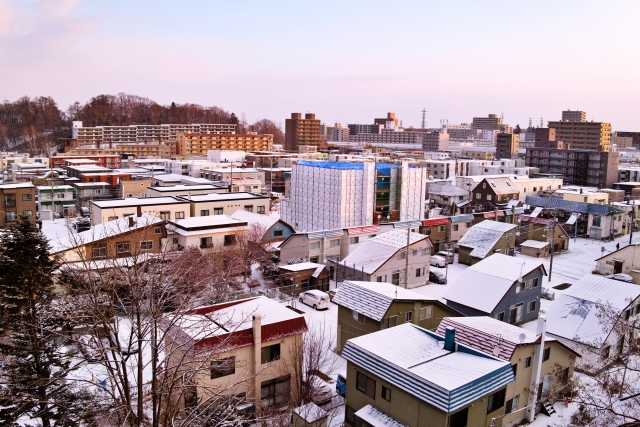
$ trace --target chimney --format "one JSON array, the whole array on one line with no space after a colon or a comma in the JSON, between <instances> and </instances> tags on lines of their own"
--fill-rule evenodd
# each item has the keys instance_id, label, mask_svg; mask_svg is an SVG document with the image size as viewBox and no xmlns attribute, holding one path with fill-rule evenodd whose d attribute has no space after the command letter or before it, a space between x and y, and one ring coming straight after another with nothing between
<instances>
[{"instance_id":1,"label":"chimney","mask_svg":"<svg viewBox=\"0 0 640 427\"><path fill-rule=\"evenodd\" d=\"M261 394L261 385L259 373L261 368L261 345L262 341L261 334L261 315L256 314L252 316L253 353L253 384L254 404L257 412L259 413Z\"/></svg>"},{"instance_id":2,"label":"chimney","mask_svg":"<svg viewBox=\"0 0 640 427\"><path fill-rule=\"evenodd\" d=\"M134 218L131 216L126 217L128 218L128 225L130 228L134 226L135 222L134 223Z\"/></svg>"},{"instance_id":3,"label":"chimney","mask_svg":"<svg viewBox=\"0 0 640 427\"><path fill-rule=\"evenodd\" d=\"M455 352L456 343L455 342L455 329L450 327L447 327L445 332L445 336L444 349L448 351Z\"/></svg>"},{"instance_id":4,"label":"chimney","mask_svg":"<svg viewBox=\"0 0 640 427\"><path fill-rule=\"evenodd\" d=\"M137 217L141 217L142 215L142 210L141 206L137 206Z\"/></svg>"}]
</instances>

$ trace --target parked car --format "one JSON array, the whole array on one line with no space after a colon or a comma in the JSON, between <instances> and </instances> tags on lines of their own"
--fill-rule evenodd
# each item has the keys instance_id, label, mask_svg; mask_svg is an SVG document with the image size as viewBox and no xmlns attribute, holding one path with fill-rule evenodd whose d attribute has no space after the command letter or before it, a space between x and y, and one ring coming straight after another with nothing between
<instances>
[{"instance_id":1,"label":"parked car","mask_svg":"<svg viewBox=\"0 0 640 427\"><path fill-rule=\"evenodd\" d=\"M345 371L338 373L336 379L336 393L344 397L346 393L346 371Z\"/></svg>"},{"instance_id":2,"label":"parked car","mask_svg":"<svg viewBox=\"0 0 640 427\"><path fill-rule=\"evenodd\" d=\"M333 302L333 300L337 292L337 289L332 289L328 291L327 292L327 293L329 296L331 302Z\"/></svg>"},{"instance_id":3,"label":"parked car","mask_svg":"<svg viewBox=\"0 0 640 427\"><path fill-rule=\"evenodd\" d=\"M325 381L315 375L311 375L308 379L308 386L311 387L312 393L312 400L315 404L320 405L324 404L332 400L333 395L331 386Z\"/></svg>"},{"instance_id":4,"label":"parked car","mask_svg":"<svg viewBox=\"0 0 640 427\"><path fill-rule=\"evenodd\" d=\"M445 274L439 271L435 270L436 271L429 271L429 281L434 283L441 284L446 284L447 282L447 278L446 280Z\"/></svg>"},{"instance_id":5,"label":"parked car","mask_svg":"<svg viewBox=\"0 0 640 427\"><path fill-rule=\"evenodd\" d=\"M299 295L299 302L303 303L314 308L315 310L322 309L328 309L330 304L330 298L328 294L324 292L317 290L310 290L304 292Z\"/></svg>"},{"instance_id":6,"label":"parked car","mask_svg":"<svg viewBox=\"0 0 640 427\"><path fill-rule=\"evenodd\" d=\"M446 251L440 251L436 253L436 255L443 258L447 260L448 263L453 263L454 261L454 255L453 251L448 252Z\"/></svg>"},{"instance_id":7,"label":"parked car","mask_svg":"<svg viewBox=\"0 0 640 427\"><path fill-rule=\"evenodd\" d=\"M621 273L617 273L615 274L603 276L606 278L625 282L630 283L634 283L634 280L632 276L627 274Z\"/></svg>"},{"instance_id":8,"label":"parked car","mask_svg":"<svg viewBox=\"0 0 640 427\"><path fill-rule=\"evenodd\" d=\"M447 262L446 258L436 255L434 255L430 257L430 265L433 266L439 267L439 268L447 266Z\"/></svg>"}]
</instances>

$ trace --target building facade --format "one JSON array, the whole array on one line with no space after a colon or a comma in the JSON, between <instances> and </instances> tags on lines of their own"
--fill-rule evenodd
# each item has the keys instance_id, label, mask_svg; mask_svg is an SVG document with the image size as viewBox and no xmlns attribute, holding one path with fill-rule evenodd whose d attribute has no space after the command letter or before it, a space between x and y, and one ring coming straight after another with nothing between
<instances>
[{"instance_id":1,"label":"building facade","mask_svg":"<svg viewBox=\"0 0 640 427\"><path fill-rule=\"evenodd\" d=\"M222 150L243 151L247 152L252 151L273 150L273 135L260 135L255 133L245 134L216 134L212 133L206 134L199 134L189 133L187 134L179 134L177 138L176 151L176 155L183 155L206 156L208 151L213 150Z\"/></svg>"},{"instance_id":2,"label":"building facade","mask_svg":"<svg viewBox=\"0 0 640 427\"><path fill-rule=\"evenodd\" d=\"M324 138L321 131L321 123L319 119L316 119L315 114L311 113L306 113L303 120L301 113L292 113L290 118L286 119L285 124L285 138L284 149L288 151L298 152L298 145L310 145L320 147L324 145Z\"/></svg>"},{"instance_id":3,"label":"building facade","mask_svg":"<svg viewBox=\"0 0 640 427\"><path fill-rule=\"evenodd\" d=\"M22 183L18 184L4 184L0 185L0 229L6 228L16 221L20 215L25 215L29 217L34 224L36 220L36 189L34 185L30 183Z\"/></svg>"},{"instance_id":4,"label":"building facade","mask_svg":"<svg viewBox=\"0 0 640 427\"><path fill-rule=\"evenodd\" d=\"M496 158L501 159L510 159L518 155L519 143L519 135L510 133L498 133L496 141Z\"/></svg>"}]
</instances>

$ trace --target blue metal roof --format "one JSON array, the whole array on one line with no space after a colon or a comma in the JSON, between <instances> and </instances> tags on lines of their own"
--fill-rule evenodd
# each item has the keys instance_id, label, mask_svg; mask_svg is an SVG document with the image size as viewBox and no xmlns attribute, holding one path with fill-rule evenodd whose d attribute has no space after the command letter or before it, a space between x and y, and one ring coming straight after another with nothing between
<instances>
[{"instance_id":1,"label":"blue metal roof","mask_svg":"<svg viewBox=\"0 0 640 427\"><path fill-rule=\"evenodd\" d=\"M296 163L298 165L330 169L356 170L360 170L364 169L364 163L360 162L339 162L319 161L315 161L301 160ZM401 165L397 164L381 163L376 163L376 169L382 171L401 168Z\"/></svg>"},{"instance_id":2,"label":"blue metal roof","mask_svg":"<svg viewBox=\"0 0 640 427\"><path fill-rule=\"evenodd\" d=\"M439 343L445 338L410 323L398 326L348 340L342 352L342 356L349 361L411 394L446 413L451 413L507 385L515 379L510 363L483 353L459 343L455 352L445 351Z\"/></svg>"},{"instance_id":3,"label":"blue metal roof","mask_svg":"<svg viewBox=\"0 0 640 427\"><path fill-rule=\"evenodd\" d=\"M533 196L526 196L525 204L538 207L551 208L556 208L567 211L604 216L610 215L616 213L617 210L607 205L570 201L554 198L549 198Z\"/></svg>"},{"instance_id":4,"label":"blue metal roof","mask_svg":"<svg viewBox=\"0 0 640 427\"><path fill-rule=\"evenodd\" d=\"M474 220L474 216L471 214L464 214L462 215L451 216L450 219L453 224L454 223L472 221Z\"/></svg>"}]
</instances>

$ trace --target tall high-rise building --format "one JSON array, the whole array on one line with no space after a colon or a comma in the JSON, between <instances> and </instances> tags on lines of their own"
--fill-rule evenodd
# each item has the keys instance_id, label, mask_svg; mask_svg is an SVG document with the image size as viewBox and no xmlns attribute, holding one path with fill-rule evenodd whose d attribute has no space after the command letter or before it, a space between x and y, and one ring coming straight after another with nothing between
<instances>
[{"instance_id":1,"label":"tall high-rise building","mask_svg":"<svg viewBox=\"0 0 640 427\"><path fill-rule=\"evenodd\" d=\"M513 157L517 156L519 147L519 135L510 133L498 133L496 141L496 159L509 159Z\"/></svg>"},{"instance_id":2,"label":"tall high-rise building","mask_svg":"<svg viewBox=\"0 0 640 427\"><path fill-rule=\"evenodd\" d=\"M298 145L311 145L319 147L324 146L324 138L321 132L321 124L320 120L316 119L315 114L307 113L303 119L301 113L292 113L290 119L286 119L285 126L285 142L284 146L285 150L298 152Z\"/></svg>"},{"instance_id":3,"label":"tall high-rise building","mask_svg":"<svg viewBox=\"0 0 640 427\"><path fill-rule=\"evenodd\" d=\"M602 151L609 151L611 138L611 127L610 123L600 122L561 121L560 121L549 121L548 127L555 130L557 141L561 141L567 148L574 149L582 149Z\"/></svg>"},{"instance_id":4,"label":"tall high-rise building","mask_svg":"<svg viewBox=\"0 0 640 427\"><path fill-rule=\"evenodd\" d=\"M513 128L507 124L504 124L502 118L495 114L488 114L488 117L474 117L471 125L472 129L485 130L497 130L504 133L512 133Z\"/></svg>"},{"instance_id":5,"label":"tall high-rise building","mask_svg":"<svg viewBox=\"0 0 640 427\"><path fill-rule=\"evenodd\" d=\"M573 110L564 110L566 111L562 111L562 121L577 122L586 122L586 113L585 111Z\"/></svg>"},{"instance_id":6,"label":"tall high-rise building","mask_svg":"<svg viewBox=\"0 0 640 427\"><path fill-rule=\"evenodd\" d=\"M298 231L315 231L345 228L378 224L384 222L420 220L424 218L424 206L426 190L426 171L421 167L409 166L408 161L401 164L371 163L297 161L292 167L290 187L290 197L281 201L281 218Z\"/></svg>"}]
</instances>

